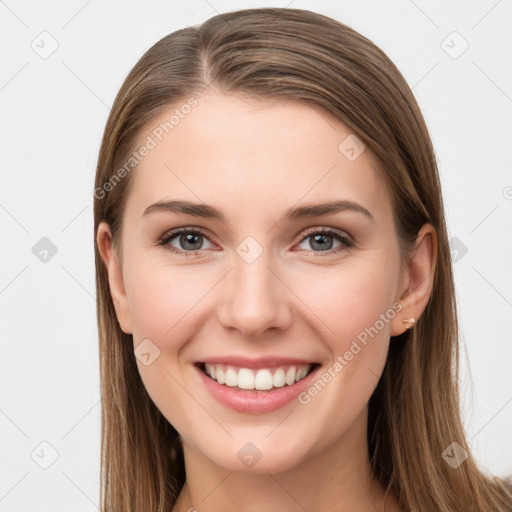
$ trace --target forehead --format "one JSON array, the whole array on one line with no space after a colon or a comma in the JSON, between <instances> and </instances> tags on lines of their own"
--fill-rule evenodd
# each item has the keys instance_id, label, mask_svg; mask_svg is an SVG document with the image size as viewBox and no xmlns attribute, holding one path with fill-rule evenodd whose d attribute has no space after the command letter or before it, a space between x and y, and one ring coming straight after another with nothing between
<instances>
[{"instance_id":1,"label":"forehead","mask_svg":"<svg viewBox=\"0 0 512 512\"><path fill-rule=\"evenodd\" d=\"M367 147L357 156L362 147L348 127L319 108L297 101L262 101L237 95L211 92L205 95L195 95L195 107L183 108L188 99L171 107L153 120L140 132L135 150L145 145L149 148L132 172L133 182L126 210L134 208L139 216L149 204L159 200L176 198L212 204L226 212L227 216L248 209L261 215L270 214L275 221L274 207L285 209L301 201L310 203L319 200L349 199L372 207L378 216L390 207L382 179L374 168L379 164Z\"/></svg>"}]
</instances>

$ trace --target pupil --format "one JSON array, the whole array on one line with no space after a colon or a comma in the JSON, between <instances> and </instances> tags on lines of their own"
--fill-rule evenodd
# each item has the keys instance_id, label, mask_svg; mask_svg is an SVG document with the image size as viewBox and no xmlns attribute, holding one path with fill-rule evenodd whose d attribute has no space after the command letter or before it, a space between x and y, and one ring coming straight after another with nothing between
<instances>
[{"instance_id":1,"label":"pupil","mask_svg":"<svg viewBox=\"0 0 512 512\"><path fill-rule=\"evenodd\" d=\"M317 248L321 251L326 250L328 250L332 248L332 237L327 236L319 234L315 235L314 236L314 242L311 244L314 249L314 244L319 244ZM328 242L324 244L325 240L326 239L330 239L330 245ZM321 241L323 240L324 242Z\"/></svg>"},{"instance_id":2,"label":"pupil","mask_svg":"<svg viewBox=\"0 0 512 512\"><path fill-rule=\"evenodd\" d=\"M182 235L181 239L182 245L185 248L193 250L197 250L201 248L201 242L200 237L202 237L202 235L190 234L185 234L187 235ZM199 240L199 243L197 247L194 246L194 241L192 240L197 239ZM187 247L187 244L192 244L193 246L191 247ZM196 240L195 244L197 245L197 240Z\"/></svg>"}]
</instances>

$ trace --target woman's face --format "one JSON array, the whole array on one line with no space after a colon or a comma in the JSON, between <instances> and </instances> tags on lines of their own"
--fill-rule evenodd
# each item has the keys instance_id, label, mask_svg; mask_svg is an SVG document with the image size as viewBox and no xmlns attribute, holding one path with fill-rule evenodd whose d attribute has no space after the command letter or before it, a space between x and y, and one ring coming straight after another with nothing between
<instances>
[{"instance_id":1,"label":"woman's face","mask_svg":"<svg viewBox=\"0 0 512 512\"><path fill-rule=\"evenodd\" d=\"M367 403L376 386L386 361L390 336L405 331L398 301L409 282L403 280L389 194L373 167L377 163L346 126L313 107L294 102L261 103L211 91L206 96L197 96L197 105L175 119L171 129L165 124L180 105L173 106L140 134L138 147L150 147L131 175L132 183L124 214L122 236L122 269L112 259L109 268L111 290L121 327L133 337L139 372L149 395L189 448L205 460L233 471L277 472L292 467L341 442L347 451L365 444ZM314 212L310 207L338 201L350 202L351 207ZM230 386L213 381L198 366L209 360L219 380L228 379ZM292 385L304 363L313 365L314 372ZM171 201L196 205L172 209ZM256 382L259 388L274 387L257 391L247 389ZM201 203L203 215L192 213ZM179 227L183 233L169 234Z\"/></svg>"}]
</instances>

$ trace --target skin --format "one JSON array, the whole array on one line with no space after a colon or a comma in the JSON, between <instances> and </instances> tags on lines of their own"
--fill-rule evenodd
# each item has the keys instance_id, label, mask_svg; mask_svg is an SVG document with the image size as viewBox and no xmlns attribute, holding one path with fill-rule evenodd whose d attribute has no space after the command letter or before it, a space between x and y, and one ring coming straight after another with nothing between
<instances>
[{"instance_id":1,"label":"skin","mask_svg":"<svg viewBox=\"0 0 512 512\"><path fill-rule=\"evenodd\" d=\"M348 127L313 106L295 102L259 102L209 89L194 108L136 167L124 214L122 236L122 262L113 250L109 226L101 223L97 233L98 248L108 269L111 294L122 331L133 334L134 348L147 338L159 348L161 354L147 367L137 360L140 375L152 400L183 438L187 480L173 512L187 511L192 506L200 512L281 510L340 511L399 510L395 496L388 492L384 505L384 491L371 475L366 441L367 403L380 378L392 338L406 330L403 318L419 318L432 292L437 241L434 228L426 223L418 233L417 248L406 267L401 268L390 198L375 168L378 163L368 148L353 162L338 150L339 144L351 133ZM353 340L399 300L403 307L307 405L293 401L277 411L258 415L232 411L214 400L202 384L192 364L202 358L232 354L254 357L265 355L292 356L320 362L326 368L349 349ZM347 198L369 209L375 222L360 213L347 211L291 222L281 220L287 208ZM150 204L171 199L210 204L223 212L226 222L170 212L141 215ZM203 228L210 236L196 240L197 255L177 236L167 244L192 253L188 256L173 253L168 247L155 245L161 236L176 227ZM312 236L302 241L307 228L334 228L352 237L356 245L347 249L333 237L330 251L320 251ZM235 248L249 235L262 247L263 253L251 264L240 257ZM255 465L247 469L236 454L249 441L263 454ZM140 134L142 142L156 125L168 119L175 105Z\"/></svg>"}]
</instances>

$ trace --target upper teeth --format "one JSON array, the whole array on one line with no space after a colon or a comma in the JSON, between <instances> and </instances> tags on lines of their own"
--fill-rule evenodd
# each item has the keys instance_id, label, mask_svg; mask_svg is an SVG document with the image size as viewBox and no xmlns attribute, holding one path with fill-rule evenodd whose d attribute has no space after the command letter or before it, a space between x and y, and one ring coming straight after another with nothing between
<instances>
[{"instance_id":1,"label":"upper teeth","mask_svg":"<svg viewBox=\"0 0 512 512\"><path fill-rule=\"evenodd\" d=\"M274 387L281 387L286 384L291 385L299 381L305 377L311 368L311 364L296 366L282 366L275 368L267 368L256 370L235 367L227 365L215 364L205 364L205 369L206 373L219 383L232 387L238 387L244 389L268 390Z\"/></svg>"}]
</instances>

